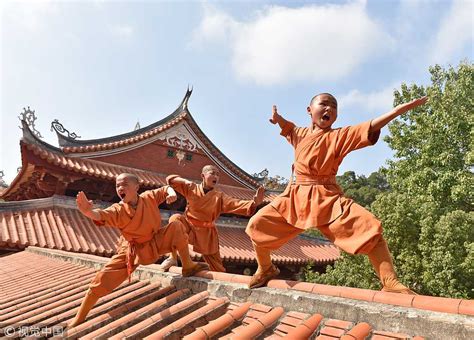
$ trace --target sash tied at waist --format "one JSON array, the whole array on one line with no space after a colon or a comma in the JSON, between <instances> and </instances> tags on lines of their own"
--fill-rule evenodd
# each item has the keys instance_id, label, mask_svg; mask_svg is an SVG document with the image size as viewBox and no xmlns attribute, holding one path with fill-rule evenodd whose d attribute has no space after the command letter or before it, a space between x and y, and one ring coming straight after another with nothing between
<instances>
[{"instance_id":1,"label":"sash tied at waist","mask_svg":"<svg viewBox=\"0 0 474 340\"><path fill-rule=\"evenodd\" d=\"M199 227L212 228L216 226L215 221L209 222L204 222L193 218L189 216L185 216L186 220L192 225L196 227Z\"/></svg>"},{"instance_id":2,"label":"sash tied at waist","mask_svg":"<svg viewBox=\"0 0 474 340\"><path fill-rule=\"evenodd\" d=\"M154 233L149 236L145 236L143 237L130 240L127 240L129 244L127 252L127 269L129 284L131 281L131 275L133 270L133 266L135 261L136 255L136 245L139 244L145 243L153 239Z\"/></svg>"},{"instance_id":3,"label":"sash tied at waist","mask_svg":"<svg viewBox=\"0 0 474 340\"><path fill-rule=\"evenodd\" d=\"M296 175L294 181L290 184L303 185L337 185L336 178L335 176L331 175L322 176L300 175Z\"/></svg>"}]
</instances>

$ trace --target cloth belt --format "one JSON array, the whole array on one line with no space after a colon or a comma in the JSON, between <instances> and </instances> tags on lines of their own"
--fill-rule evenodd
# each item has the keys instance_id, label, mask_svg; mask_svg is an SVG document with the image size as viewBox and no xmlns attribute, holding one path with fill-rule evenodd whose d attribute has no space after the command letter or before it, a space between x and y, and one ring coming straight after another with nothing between
<instances>
[{"instance_id":1,"label":"cloth belt","mask_svg":"<svg viewBox=\"0 0 474 340\"><path fill-rule=\"evenodd\" d=\"M136 255L136 245L145 243L151 240L154 236L155 231L154 233L149 236L142 237L137 239L127 240L129 244L127 251L126 258L127 256L127 270L129 284L131 282L131 278L132 270L134 263Z\"/></svg>"},{"instance_id":2,"label":"cloth belt","mask_svg":"<svg viewBox=\"0 0 474 340\"><path fill-rule=\"evenodd\" d=\"M192 225L196 227L214 228L216 225L214 221L210 222L204 222L193 218L189 216L185 216L186 220Z\"/></svg>"},{"instance_id":3,"label":"cloth belt","mask_svg":"<svg viewBox=\"0 0 474 340\"><path fill-rule=\"evenodd\" d=\"M337 184L336 179L336 177L331 175L327 176L318 176L300 175L296 175L295 181L291 183L293 184L300 185L335 185Z\"/></svg>"}]
</instances>

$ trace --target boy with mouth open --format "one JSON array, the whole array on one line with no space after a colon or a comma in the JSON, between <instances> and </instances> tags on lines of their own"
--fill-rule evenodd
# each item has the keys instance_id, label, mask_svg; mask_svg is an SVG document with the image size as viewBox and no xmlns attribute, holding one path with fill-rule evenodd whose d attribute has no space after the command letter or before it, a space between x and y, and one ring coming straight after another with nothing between
<instances>
[{"instance_id":1,"label":"boy with mouth open","mask_svg":"<svg viewBox=\"0 0 474 340\"><path fill-rule=\"evenodd\" d=\"M317 228L338 247L350 254L367 254L383 286L383 291L410 294L415 294L398 281L387 244L382 235L381 223L376 217L349 198L345 197L335 178L339 166L346 155L354 150L375 144L379 137L381 128L400 115L427 102L426 96L398 106L391 111L372 120L354 126L332 129L332 125L337 119L337 101L331 94L322 93L313 97L307 109L311 119L311 125L307 127L297 127L279 115L275 106L270 120L271 124L278 124L281 129L281 133L295 149L295 160L293 166L292 180L284 192L250 219L246 231L252 240L257 257L258 268L250 283L249 288L261 287L279 274L279 270L271 262L271 251L277 249L305 230L311 228Z\"/></svg>"},{"instance_id":2,"label":"boy with mouth open","mask_svg":"<svg viewBox=\"0 0 474 340\"><path fill-rule=\"evenodd\" d=\"M96 275L92 281L79 309L74 319L68 324L68 328L72 328L83 322L88 314L99 298L108 294L116 288L128 277L129 281L132 273L139 265L145 265L155 263L161 255L174 251L178 251L181 257L183 266L182 276L192 276L201 271L208 269L208 264L199 262L193 262L190 257L188 247L188 238L183 225L180 221L170 222L166 227L161 227L161 216L158 206L165 201L170 204L177 199L175 191L168 186L138 194L139 180L136 175L123 173L116 177L116 192L122 201L104 209L93 209L93 204L82 191L78 193L76 201L80 212L87 217L91 218L96 225L101 226L107 225L119 228L122 235L119 240L116 254L110 260Z\"/></svg>"},{"instance_id":3,"label":"boy with mouth open","mask_svg":"<svg viewBox=\"0 0 474 340\"><path fill-rule=\"evenodd\" d=\"M182 178L177 175L171 175L167 177L167 183L178 192L182 194L187 200L187 205L184 215L176 214L170 217L170 221L180 221L184 224L189 235L189 244L192 244L195 251L203 255L204 260L209 264L210 270L220 272L226 272L222 262L219 251L219 243L218 234L215 223L220 214L227 213L249 216L255 212L256 207L262 203L264 196L264 188L259 186L253 200L242 200L230 197L222 192L215 189L219 179L219 169L211 164L203 167L201 174L202 182L197 184ZM164 271L168 270L172 266L177 266L177 260L176 251L171 256L164 261L161 266Z\"/></svg>"}]
</instances>

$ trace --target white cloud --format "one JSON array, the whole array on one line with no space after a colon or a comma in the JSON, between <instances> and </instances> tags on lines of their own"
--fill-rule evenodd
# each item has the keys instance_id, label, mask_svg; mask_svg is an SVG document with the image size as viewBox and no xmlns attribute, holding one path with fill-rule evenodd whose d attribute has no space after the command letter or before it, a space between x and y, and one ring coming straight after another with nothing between
<instances>
[{"instance_id":1,"label":"white cloud","mask_svg":"<svg viewBox=\"0 0 474 340\"><path fill-rule=\"evenodd\" d=\"M362 110L368 113L382 113L390 110L393 106L393 93L395 89L399 88L400 83L393 83L393 84L384 88L380 90L366 93L361 92L356 89L350 91L346 94L342 96L338 99L339 105L340 108L345 111L349 107L354 107L358 110Z\"/></svg>"},{"instance_id":2,"label":"white cloud","mask_svg":"<svg viewBox=\"0 0 474 340\"><path fill-rule=\"evenodd\" d=\"M7 0L1 4L2 16L6 14L6 18L14 22L17 27L30 31L36 31L43 27L47 24L50 17L59 13L59 3L55 2L52 0L36 0L12 1Z\"/></svg>"},{"instance_id":3,"label":"white cloud","mask_svg":"<svg viewBox=\"0 0 474 340\"><path fill-rule=\"evenodd\" d=\"M205 7L204 16L194 35L194 44L205 44L206 42L227 43L232 52L232 65L237 77L265 85L277 84L292 81L303 81L332 80L348 75L364 62L392 46L393 40L388 34L384 33L382 27L368 16L364 0L341 5L311 5L295 8L276 6L267 7L256 15L253 20L245 22L236 20L227 14L214 8Z\"/></svg>"},{"instance_id":4,"label":"white cloud","mask_svg":"<svg viewBox=\"0 0 474 340\"><path fill-rule=\"evenodd\" d=\"M467 0L455 0L452 5L451 9L443 19L433 45L432 55L431 57L432 63L446 63L453 54L467 43L471 44L471 58L472 56L472 45L474 41L474 22L473 18L474 2Z\"/></svg>"},{"instance_id":5,"label":"white cloud","mask_svg":"<svg viewBox=\"0 0 474 340\"><path fill-rule=\"evenodd\" d=\"M124 38L126 39L131 38L134 32L134 28L132 26L128 25L113 25L109 27L111 33L116 36L120 38Z\"/></svg>"},{"instance_id":6,"label":"white cloud","mask_svg":"<svg viewBox=\"0 0 474 340\"><path fill-rule=\"evenodd\" d=\"M207 4L203 4L204 14L203 18L198 28L194 31L192 43L196 48L207 42L224 43L228 37L232 36L234 32L237 32L239 28L239 24L229 15Z\"/></svg>"}]
</instances>

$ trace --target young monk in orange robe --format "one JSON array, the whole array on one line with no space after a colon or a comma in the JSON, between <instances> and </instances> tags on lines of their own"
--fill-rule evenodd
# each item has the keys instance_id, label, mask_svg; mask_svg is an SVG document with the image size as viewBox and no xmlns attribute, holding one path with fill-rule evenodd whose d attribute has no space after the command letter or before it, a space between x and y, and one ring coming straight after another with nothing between
<instances>
[{"instance_id":1,"label":"young monk in orange robe","mask_svg":"<svg viewBox=\"0 0 474 340\"><path fill-rule=\"evenodd\" d=\"M158 206L163 202L171 203L177 199L176 194L172 188L168 186L138 194L139 181L136 175L124 173L116 177L116 191L122 202L114 204L105 210L93 209L92 201L89 201L83 192L79 192L77 196L77 205L82 214L92 219L97 226L114 226L120 229L122 235L119 241L117 252L103 268L96 275L92 281L79 309L75 317L68 326L70 328L82 323L99 298L108 294L121 284L125 279L130 278L132 272L140 265L145 265L155 263L161 255L178 250L182 259L183 267L182 276L191 276L202 270L208 269L208 264L193 262L190 257L188 247L188 237L184 230L183 224L178 221L170 223L166 227L161 227L161 216Z\"/></svg>"},{"instance_id":2,"label":"young monk in orange robe","mask_svg":"<svg viewBox=\"0 0 474 340\"><path fill-rule=\"evenodd\" d=\"M349 198L345 197L335 178L339 166L346 155L352 151L374 144L378 140L380 129L393 119L411 109L423 104L428 100L424 97L398 106L391 111L371 121L348 127L331 129L337 117L337 101L331 94L323 93L313 97L307 110L311 118L311 125L307 127L297 127L278 114L276 106L273 106L273 115L269 122L280 125L282 135L291 143L295 150L295 160L293 166L295 181L291 181L285 191L250 219L246 232L252 239L257 256L258 268L249 285L250 288L263 286L272 278L279 274L279 270L271 262L271 251L277 249L308 228L317 228L330 240L341 249L351 254L367 254L382 283L384 291L414 294L411 290L401 284L397 278L386 242L382 236L381 223L369 212Z\"/></svg>"},{"instance_id":3,"label":"young monk in orange robe","mask_svg":"<svg viewBox=\"0 0 474 340\"><path fill-rule=\"evenodd\" d=\"M199 185L182 178L177 175L171 175L167 177L167 183L178 192L182 194L187 200L187 205L184 215L176 214L170 217L170 222L179 220L186 226L186 230L189 235L189 244L194 245L193 250L203 255L204 260L209 264L210 270L220 272L226 272L219 251L219 243L218 234L215 223L220 214L227 213L249 216L255 212L256 207L262 203L264 195L264 187L259 187L255 195L253 200L242 200L231 197L215 189L215 187L219 179L219 171L217 167L210 165L203 167L201 175L202 181ZM162 263L162 269L167 270L172 266L177 264L176 252Z\"/></svg>"}]
</instances>

